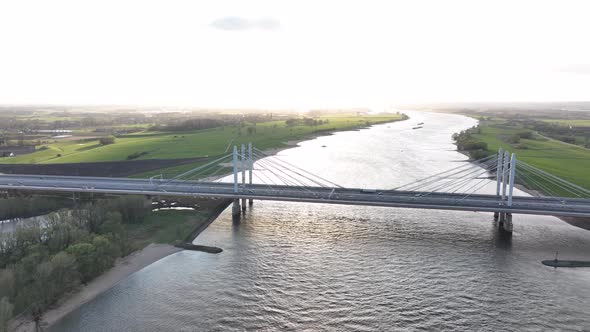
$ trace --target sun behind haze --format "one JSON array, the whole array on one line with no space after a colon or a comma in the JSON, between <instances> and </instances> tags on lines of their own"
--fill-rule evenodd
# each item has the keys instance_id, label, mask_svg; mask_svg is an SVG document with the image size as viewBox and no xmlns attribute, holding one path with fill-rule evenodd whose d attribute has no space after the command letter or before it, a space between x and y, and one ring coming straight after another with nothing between
<instances>
[{"instance_id":1,"label":"sun behind haze","mask_svg":"<svg viewBox=\"0 0 590 332\"><path fill-rule=\"evenodd\" d=\"M366 106L413 102L590 100L590 46L588 42L590 2L584 1L306 1L61 1L9 1L0 2L0 103L189 105L207 107L333 107Z\"/></svg>"}]
</instances>

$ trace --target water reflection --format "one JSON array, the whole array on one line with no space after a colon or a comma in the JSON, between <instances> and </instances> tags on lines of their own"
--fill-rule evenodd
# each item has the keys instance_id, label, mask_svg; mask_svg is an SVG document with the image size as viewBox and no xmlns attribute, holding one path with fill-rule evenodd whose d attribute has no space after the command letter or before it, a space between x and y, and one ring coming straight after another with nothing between
<instances>
[{"instance_id":1,"label":"water reflection","mask_svg":"<svg viewBox=\"0 0 590 332\"><path fill-rule=\"evenodd\" d=\"M590 325L590 272L586 269L571 270L546 268L539 261L553 257L557 249L561 256L576 259L590 257L590 232L575 228L552 217L515 215L513 237L501 233L491 213L483 213L256 201L239 221L231 217L231 206L197 238L196 243L224 248L220 255L184 252L171 256L141 271L67 317L53 330L58 331L103 331L108 330L147 331L192 329L209 331L280 330L376 331L381 330L581 330ZM410 123L397 123L354 132L339 133L302 143L301 147L280 152L282 158L345 186L354 187L392 188L452 167L466 158L452 150L451 133L473 126L474 120L456 115L415 113ZM424 129L411 130L411 125L424 121ZM489 192L495 192L495 184L490 180Z\"/></svg>"},{"instance_id":2,"label":"water reflection","mask_svg":"<svg viewBox=\"0 0 590 332\"><path fill-rule=\"evenodd\" d=\"M512 245L512 233L504 231L501 226L499 221L494 221L492 224L492 231L495 247L499 249L510 250Z\"/></svg>"}]
</instances>

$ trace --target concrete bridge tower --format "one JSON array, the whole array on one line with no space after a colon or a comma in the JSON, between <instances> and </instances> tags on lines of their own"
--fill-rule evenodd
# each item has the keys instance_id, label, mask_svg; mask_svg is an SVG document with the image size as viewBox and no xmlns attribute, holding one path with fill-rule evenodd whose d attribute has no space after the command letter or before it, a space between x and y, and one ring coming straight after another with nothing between
<instances>
[{"instance_id":1,"label":"concrete bridge tower","mask_svg":"<svg viewBox=\"0 0 590 332\"><path fill-rule=\"evenodd\" d=\"M238 155L237 146L234 146L233 151L233 160L234 190L234 194L238 194L239 190L238 185ZM232 208L232 215L235 216L239 216L241 212L240 211L240 203L238 198L234 198Z\"/></svg>"},{"instance_id":2,"label":"concrete bridge tower","mask_svg":"<svg viewBox=\"0 0 590 332\"><path fill-rule=\"evenodd\" d=\"M251 141L248 145L248 152L249 172L249 184L252 185L253 181L253 147ZM253 200L251 197L249 200L249 205L253 205Z\"/></svg>"},{"instance_id":3,"label":"concrete bridge tower","mask_svg":"<svg viewBox=\"0 0 590 332\"><path fill-rule=\"evenodd\" d=\"M502 206L511 207L516 173L516 156L513 152L511 156L508 151L503 152L500 147L498 154L498 162L496 178L496 197L501 198ZM512 214L505 212L494 212L494 220L499 220L499 226L505 231L511 233L513 229L512 218Z\"/></svg>"},{"instance_id":4,"label":"concrete bridge tower","mask_svg":"<svg viewBox=\"0 0 590 332\"><path fill-rule=\"evenodd\" d=\"M241 176L242 192L244 193L246 186L246 172L248 169L248 183L251 185L253 181L253 150L252 143L248 143L248 150L246 153L246 147L243 143L241 146L240 152L238 152L238 147L234 145L233 152L233 166L234 188L234 193L238 194L240 191L239 181L240 177L238 174L241 170ZM246 210L246 204L247 198L241 198L241 206L240 203L240 199L237 198L233 200L232 213L233 216L238 216ZM253 201L250 197L249 201L249 205L253 205ZM241 166L237 166L240 162Z\"/></svg>"},{"instance_id":5,"label":"concrete bridge tower","mask_svg":"<svg viewBox=\"0 0 590 332\"><path fill-rule=\"evenodd\" d=\"M502 186L503 164L503 152L502 148L499 148L498 154L498 158L496 176L496 197L500 198L501 186ZM494 219L496 222L499 218L499 216L500 212L494 212Z\"/></svg>"},{"instance_id":6,"label":"concrete bridge tower","mask_svg":"<svg viewBox=\"0 0 590 332\"><path fill-rule=\"evenodd\" d=\"M242 190L246 189L245 188L246 180L246 149L244 144L242 144L241 147L241 168ZM243 212L247 211L246 210L246 198L242 198L242 205L241 207Z\"/></svg>"}]
</instances>

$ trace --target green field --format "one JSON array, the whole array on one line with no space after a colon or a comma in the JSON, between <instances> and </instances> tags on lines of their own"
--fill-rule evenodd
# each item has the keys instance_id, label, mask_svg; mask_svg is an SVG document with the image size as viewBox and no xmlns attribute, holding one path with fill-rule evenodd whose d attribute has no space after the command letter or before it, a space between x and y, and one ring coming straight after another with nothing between
<instances>
[{"instance_id":1,"label":"green field","mask_svg":"<svg viewBox=\"0 0 590 332\"><path fill-rule=\"evenodd\" d=\"M542 136L537 133L534 134L532 139L521 139L519 143L510 143L510 138L517 133L523 131L522 127L514 126L501 119L496 119L491 121L482 121L480 124L481 133L473 133L472 136L479 140L486 142L490 151L496 151L501 147L506 150L516 153L518 159L552 174L586 188L590 188L590 150L585 148L566 143Z\"/></svg>"},{"instance_id":2,"label":"green field","mask_svg":"<svg viewBox=\"0 0 590 332\"><path fill-rule=\"evenodd\" d=\"M562 125L568 125L578 127L590 127L590 120L580 120L560 119L555 120L553 119L545 119L544 122L552 123L556 123Z\"/></svg>"},{"instance_id":3,"label":"green field","mask_svg":"<svg viewBox=\"0 0 590 332\"><path fill-rule=\"evenodd\" d=\"M211 129L182 132L161 132L145 131L117 137L115 144L102 146L95 140L86 141L76 140L64 140L38 146L35 153L8 158L0 158L0 163L71 163L127 160L130 155L142 153L138 159L164 159L189 158L220 155L226 153L229 145L251 142L258 148L263 149L281 147L289 140L299 140L314 134L338 130L352 129L371 124L401 120L402 116L398 114L358 115L349 114L347 115L330 115L315 118L329 121L325 124L313 126L307 125L288 126L284 121L271 121L254 124L244 123L241 128L237 126L228 126ZM246 127L255 127L255 132L249 134Z\"/></svg>"},{"instance_id":4,"label":"green field","mask_svg":"<svg viewBox=\"0 0 590 332\"><path fill-rule=\"evenodd\" d=\"M125 224L125 228L129 234L129 238L134 240L133 244L134 248L143 248L151 243L155 243L170 244L176 241L182 241L198 227L210 217L212 213L211 209L194 211L192 210L170 210L151 212L145 220L140 224Z\"/></svg>"}]
</instances>

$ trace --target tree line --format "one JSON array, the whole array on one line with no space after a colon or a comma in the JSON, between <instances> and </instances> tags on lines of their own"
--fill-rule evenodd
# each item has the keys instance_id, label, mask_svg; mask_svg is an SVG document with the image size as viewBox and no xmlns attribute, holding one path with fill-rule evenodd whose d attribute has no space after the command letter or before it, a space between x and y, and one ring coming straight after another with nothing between
<instances>
[{"instance_id":1,"label":"tree line","mask_svg":"<svg viewBox=\"0 0 590 332\"><path fill-rule=\"evenodd\" d=\"M473 133L481 133L481 129L479 126L475 126L469 129L465 130L458 133L454 133L452 137L456 144L458 150L462 151L466 151L472 159L479 159L488 155L491 153L488 149L487 143L480 140L473 136Z\"/></svg>"},{"instance_id":2,"label":"tree line","mask_svg":"<svg viewBox=\"0 0 590 332\"><path fill-rule=\"evenodd\" d=\"M136 249L132 245L124 224L129 223L142 223L149 212L143 197L126 196L120 198L91 202L70 210L62 210L48 215L41 221L32 221L24 226L18 227L13 233L0 233L0 331L5 331L8 320L16 314L28 314L39 324L43 312L64 295L73 291L81 285L87 283L113 265L116 259L127 255Z\"/></svg>"},{"instance_id":3,"label":"tree line","mask_svg":"<svg viewBox=\"0 0 590 332\"><path fill-rule=\"evenodd\" d=\"M52 198L35 196L33 197L12 197L0 199L0 220L5 220L19 218L26 218L51 212L56 210L62 207L71 205L71 200L65 197L58 197Z\"/></svg>"},{"instance_id":4,"label":"tree line","mask_svg":"<svg viewBox=\"0 0 590 332\"><path fill-rule=\"evenodd\" d=\"M208 129L220 127L226 124L226 122L220 119L208 118L197 118L195 119L190 119L186 120L174 121L164 124L158 124L149 128L154 131L186 131Z\"/></svg>"},{"instance_id":5,"label":"tree line","mask_svg":"<svg viewBox=\"0 0 590 332\"><path fill-rule=\"evenodd\" d=\"M304 117L305 118L292 118L285 120L285 124L288 126L304 125L309 126L316 126L325 124L330 123L328 119L323 120L321 119L316 119Z\"/></svg>"},{"instance_id":6,"label":"tree line","mask_svg":"<svg viewBox=\"0 0 590 332\"><path fill-rule=\"evenodd\" d=\"M524 127L531 129L544 134L550 137L567 143L583 145L583 146L590 149L590 126L577 126L563 125L556 122L551 122L531 120L522 121ZM583 142L577 141L576 137L583 138Z\"/></svg>"}]
</instances>

